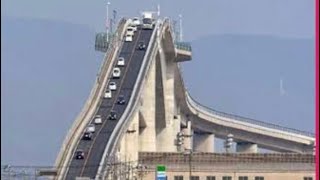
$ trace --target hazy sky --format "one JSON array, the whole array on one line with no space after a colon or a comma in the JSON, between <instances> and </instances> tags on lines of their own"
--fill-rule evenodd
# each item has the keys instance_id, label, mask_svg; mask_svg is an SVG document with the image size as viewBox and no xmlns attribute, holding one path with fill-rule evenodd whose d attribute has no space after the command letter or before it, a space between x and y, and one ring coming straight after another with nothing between
<instances>
[{"instance_id":1,"label":"hazy sky","mask_svg":"<svg viewBox=\"0 0 320 180\"><path fill-rule=\"evenodd\" d=\"M310 85L311 77L314 70L311 52L313 44L309 42L314 39L314 0L203 0L199 1L171 0L110 0L110 13L115 8L118 12L118 16L137 16L141 10L156 10L157 4L161 5L161 15L178 18L179 13L183 15L184 40L191 41L198 47L193 49L193 60L185 64L185 78L194 96L203 103L212 107L247 116L264 120L269 122L310 131L314 130L313 121L313 97L314 86L303 86ZM94 32L104 31L107 0L56 0L52 1L36 0L1 0L1 16L14 17L26 19L25 23L31 22L26 36L21 32L24 27L16 26L19 31L15 29L14 40L8 39L5 45L1 39L1 47L10 47L11 54L10 58L4 59L1 63L14 68L8 69L3 73L7 77L12 75L6 83L2 81L11 91L6 94L7 101L4 119L0 124L7 124L4 128L6 138L4 143L6 152L5 160L15 164L38 164L47 165L52 163L65 135L65 133L82 107L85 100L88 95L102 57L101 53L94 52ZM251 39L250 35L263 35L262 40L267 45L272 45L272 38L280 38L281 44L290 44L290 40L300 39L288 49L279 45L269 49L273 49L274 54L270 54L266 51L261 52L264 48L256 48L257 52L251 53L255 46L256 39ZM243 57L251 56L250 63L245 59L238 59L237 54L230 53L228 49L234 39L218 39L226 34L241 35L249 35L238 38L239 42L247 42L247 48L240 44L236 45L239 54L244 53ZM59 29L53 29L55 39L46 46L39 44L44 42L45 32L46 28L58 28L62 26L72 31L59 34ZM280 78L283 78L284 88L289 95L279 98L278 90ZM14 49L15 42L21 42L22 52L15 54ZM53 49L60 53L54 56L43 58L44 54ZM213 78L210 86L204 81L199 80L205 75ZM35 47L28 47L24 48L22 43L33 43ZM212 82L220 82L222 75L229 81L216 84ZM47 21L50 20L47 27L36 26ZM218 50L214 60L208 54ZM217 42L211 42L213 35L218 35ZM268 82L260 82L260 77L269 78ZM295 76L286 77L284 71L289 72ZM39 86L47 91L34 91ZM33 23L32 19L42 19L43 21ZM27 61L18 59L25 54ZM296 56L292 62L290 58L287 54ZM238 80L243 73L247 79ZM257 91L251 85L260 86ZM66 111L67 107L72 107L73 111ZM42 116L50 116L45 122ZM30 141L29 135L37 140ZM73 27L70 23L82 25ZM57 27L51 20L57 21ZM46 138L50 138L52 142L47 142ZM61 87L61 82L68 84ZM279 59L284 61L279 62L273 61ZM57 48L56 44L64 44ZM250 99L244 99L251 96L256 95ZM26 157L18 158L26 153ZM248 81L245 86L242 81ZM33 128L35 125L43 128ZM291 49L298 51L291 53ZM44 133L48 137L41 137ZM90 42L85 45L81 42ZM73 42L62 43L69 40ZM285 102L280 103L274 99ZM38 112L39 107L43 112ZM251 91L247 91L248 86Z\"/></svg>"},{"instance_id":2,"label":"hazy sky","mask_svg":"<svg viewBox=\"0 0 320 180\"><path fill-rule=\"evenodd\" d=\"M114 9L118 11L119 16L137 16L141 10L155 10L159 3L162 15L177 18L179 14L183 14L183 27L188 30L184 31L186 40L191 40L211 34L264 34L280 36L298 37L314 37L314 0L216 0L205 0L197 1L175 0L140 0L136 1L126 0L111 0L110 11ZM24 17L29 17L60 20L80 24L84 24L89 26L97 31L103 30L104 23L106 15L106 0L96 0L92 1L86 0L56 0L52 1L34 0L1 0L3 2L2 13L9 16Z\"/></svg>"}]
</instances>

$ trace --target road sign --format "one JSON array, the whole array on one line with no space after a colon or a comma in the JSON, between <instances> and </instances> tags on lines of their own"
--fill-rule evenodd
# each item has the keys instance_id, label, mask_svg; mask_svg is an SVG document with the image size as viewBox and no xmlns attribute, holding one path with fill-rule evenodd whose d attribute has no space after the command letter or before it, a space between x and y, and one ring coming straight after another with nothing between
<instances>
[{"instance_id":1,"label":"road sign","mask_svg":"<svg viewBox=\"0 0 320 180\"><path fill-rule=\"evenodd\" d=\"M166 167L163 165L157 165L156 180L166 180L167 179L166 172Z\"/></svg>"}]
</instances>

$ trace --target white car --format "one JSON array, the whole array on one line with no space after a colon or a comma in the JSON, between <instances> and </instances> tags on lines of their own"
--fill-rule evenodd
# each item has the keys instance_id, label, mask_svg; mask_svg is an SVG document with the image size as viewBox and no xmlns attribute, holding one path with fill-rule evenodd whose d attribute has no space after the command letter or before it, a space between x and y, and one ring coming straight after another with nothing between
<instances>
[{"instance_id":1,"label":"white car","mask_svg":"<svg viewBox=\"0 0 320 180\"><path fill-rule=\"evenodd\" d=\"M130 26L127 28L126 35L129 35L134 36L135 28L131 26Z\"/></svg>"},{"instance_id":2,"label":"white car","mask_svg":"<svg viewBox=\"0 0 320 180\"><path fill-rule=\"evenodd\" d=\"M119 57L117 64L119 66L125 66L125 59L123 57Z\"/></svg>"},{"instance_id":3,"label":"white car","mask_svg":"<svg viewBox=\"0 0 320 180\"><path fill-rule=\"evenodd\" d=\"M120 78L121 73L120 68L116 67L113 69L113 78Z\"/></svg>"},{"instance_id":4,"label":"white car","mask_svg":"<svg viewBox=\"0 0 320 180\"><path fill-rule=\"evenodd\" d=\"M102 119L101 115L96 115L94 119L94 124L102 124Z\"/></svg>"},{"instance_id":5,"label":"white car","mask_svg":"<svg viewBox=\"0 0 320 180\"><path fill-rule=\"evenodd\" d=\"M134 36L130 35L127 34L125 38L125 41L128 42L132 42L133 38L133 37Z\"/></svg>"},{"instance_id":6,"label":"white car","mask_svg":"<svg viewBox=\"0 0 320 180\"><path fill-rule=\"evenodd\" d=\"M134 17L132 21L133 26L134 25L138 25L136 26L140 25L141 22L140 21L138 17Z\"/></svg>"},{"instance_id":7,"label":"white car","mask_svg":"<svg viewBox=\"0 0 320 180\"><path fill-rule=\"evenodd\" d=\"M109 89L107 89L104 95L104 98L108 98L108 99L112 98L112 91Z\"/></svg>"},{"instance_id":8,"label":"white car","mask_svg":"<svg viewBox=\"0 0 320 180\"><path fill-rule=\"evenodd\" d=\"M95 131L95 125L93 124L91 124L87 127L86 132L88 132L91 133L89 132L94 133Z\"/></svg>"},{"instance_id":9,"label":"white car","mask_svg":"<svg viewBox=\"0 0 320 180\"><path fill-rule=\"evenodd\" d=\"M132 28L135 33L137 30L137 25L131 25L130 28Z\"/></svg>"},{"instance_id":10,"label":"white car","mask_svg":"<svg viewBox=\"0 0 320 180\"><path fill-rule=\"evenodd\" d=\"M112 90L116 90L117 88L117 86L115 82L110 82L109 85L109 89Z\"/></svg>"}]
</instances>

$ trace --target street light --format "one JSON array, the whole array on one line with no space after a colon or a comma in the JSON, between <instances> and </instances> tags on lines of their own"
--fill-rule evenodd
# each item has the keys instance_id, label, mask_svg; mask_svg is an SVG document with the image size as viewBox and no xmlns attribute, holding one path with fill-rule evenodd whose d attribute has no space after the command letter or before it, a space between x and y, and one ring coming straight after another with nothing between
<instances>
[{"instance_id":1,"label":"street light","mask_svg":"<svg viewBox=\"0 0 320 180\"><path fill-rule=\"evenodd\" d=\"M107 16L106 23L107 37L107 42L109 42L109 5L112 3L108 2L107 3Z\"/></svg>"}]
</instances>

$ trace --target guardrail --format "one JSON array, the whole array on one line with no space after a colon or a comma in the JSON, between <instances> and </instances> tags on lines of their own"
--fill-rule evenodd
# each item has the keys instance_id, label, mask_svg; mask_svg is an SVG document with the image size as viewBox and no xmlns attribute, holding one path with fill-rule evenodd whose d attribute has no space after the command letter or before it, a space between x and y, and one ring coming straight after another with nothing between
<instances>
[{"instance_id":1,"label":"guardrail","mask_svg":"<svg viewBox=\"0 0 320 180\"><path fill-rule=\"evenodd\" d=\"M191 43L189 42L176 42L174 43L176 48L182 50L188 51L192 51Z\"/></svg>"},{"instance_id":2,"label":"guardrail","mask_svg":"<svg viewBox=\"0 0 320 180\"><path fill-rule=\"evenodd\" d=\"M181 66L178 65L178 69L181 76L182 83L186 93L186 97L189 102L198 108L208 112L212 114L227 118L228 118L252 124L273 129L284 131L289 133L293 133L310 137L314 138L315 136L315 134L310 132L303 131L291 128L285 127L279 125L271 124L273 123L268 123L250 118L245 117L233 114L227 113L221 111L215 110L209 107L203 105L199 103L199 102L192 98L189 92L186 88L182 75L183 75L183 72Z\"/></svg>"},{"instance_id":3,"label":"guardrail","mask_svg":"<svg viewBox=\"0 0 320 180\"><path fill-rule=\"evenodd\" d=\"M310 137L314 137L316 136L312 133L295 129L282 126L264 122L250 118L244 117L238 115L227 113L220 111L215 110L201 104L192 98L189 94L189 92L185 92L187 93L187 97L189 101L198 108L206 111L211 113L212 114L227 118L256 125L262 126L268 128L279 130L291 133L293 133Z\"/></svg>"},{"instance_id":4,"label":"guardrail","mask_svg":"<svg viewBox=\"0 0 320 180\"><path fill-rule=\"evenodd\" d=\"M70 153L70 148L74 147L75 145L78 141L74 141L74 139L78 139L79 137L79 133L84 125L83 126L83 121L88 120L88 114L92 111L90 111L94 105L98 103L97 100L99 100L99 95L101 91L101 87L103 83L100 83L100 80L105 76L108 71L108 68L111 62L111 59L117 46L116 47L118 39L117 38L113 38L110 44L112 48L108 48L108 49L105 55L103 64L100 67L97 79L96 80L88 98L85 105L73 124L68 133L63 143L62 147L58 156L55 164L58 169L58 176L55 178L59 178L63 177L59 174L63 174L64 170L68 168L65 166L67 157L70 156L71 152ZM123 31L126 21L127 20L123 19L119 22L119 25L116 32Z\"/></svg>"}]
</instances>

